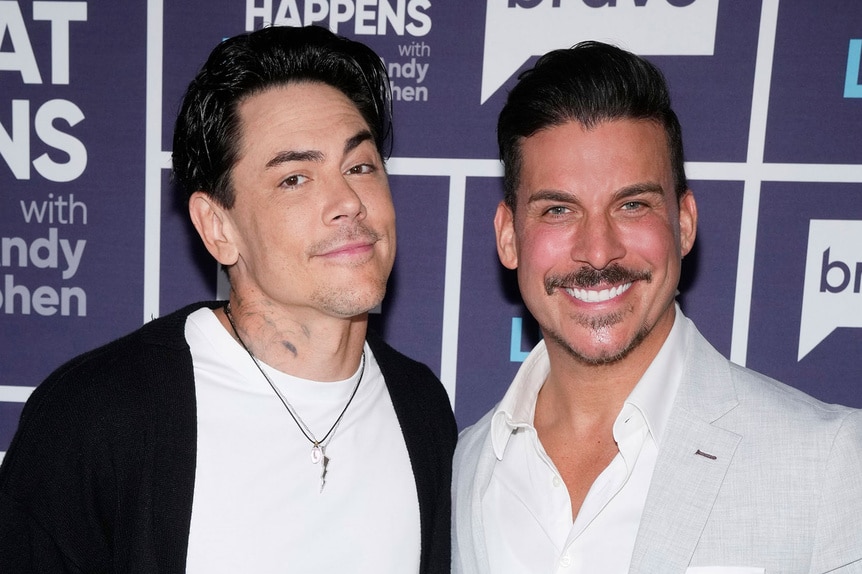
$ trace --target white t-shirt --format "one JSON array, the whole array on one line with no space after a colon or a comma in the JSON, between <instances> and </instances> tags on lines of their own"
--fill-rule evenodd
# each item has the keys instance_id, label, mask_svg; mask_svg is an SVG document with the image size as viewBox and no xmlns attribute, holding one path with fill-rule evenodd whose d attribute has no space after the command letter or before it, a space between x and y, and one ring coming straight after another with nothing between
<instances>
[{"instance_id":1,"label":"white t-shirt","mask_svg":"<svg viewBox=\"0 0 862 574\"><path fill-rule=\"evenodd\" d=\"M320 491L322 466L311 462L311 446L245 350L227 332L210 309L200 309L188 317L185 334L193 355L198 417L197 466L186 572L205 574L252 572L257 574L276 573L389 572L395 574L418 572L420 551L420 522L415 482L404 441L382 374L369 347L365 345L366 367L358 391L325 449L329 460L324 490ZM353 391L359 372L344 381L322 383L293 377L262 364L269 377L319 440L323 437L340 414Z\"/></svg>"}]
</instances>

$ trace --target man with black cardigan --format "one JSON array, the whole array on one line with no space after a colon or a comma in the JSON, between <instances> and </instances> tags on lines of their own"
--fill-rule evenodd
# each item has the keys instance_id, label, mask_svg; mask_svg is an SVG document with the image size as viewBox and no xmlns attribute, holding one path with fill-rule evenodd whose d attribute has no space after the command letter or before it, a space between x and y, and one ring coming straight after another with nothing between
<instances>
[{"instance_id":1,"label":"man with black cardigan","mask_svg":"<svg viewBox=\"0 0 862 574\"><path fill-rule=\"evenodd\" d=\"M208 250L227 271L231 286L229 301L196 304L154 321L129 335L68 362L39 386L26 405L15 437L0 470L0 572L422 572L449 572L450 520L449 486L456 428L445 389L427 367L403 356L367 330L368 312L382 301L395 254L395 217L383 161L391 129L389 85L381 60L368 48L319 28L278 27L234 37L217 46L186 92L175 130L173 160L175 178L188 194L189 216Z\"/></svg>"}]
</instances>

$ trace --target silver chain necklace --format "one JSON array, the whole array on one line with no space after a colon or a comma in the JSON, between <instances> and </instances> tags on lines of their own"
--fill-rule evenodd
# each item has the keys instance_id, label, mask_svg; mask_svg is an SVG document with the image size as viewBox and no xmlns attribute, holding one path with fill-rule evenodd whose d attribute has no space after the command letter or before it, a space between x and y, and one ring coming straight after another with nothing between
<instances>
[{"instance_id":1,"label":"silver chain necklace","mask_svg":"<svg viewBox=\"0 0 862 574\"><path fill-rule=\"evenodd\" d=\"M366 360L364 348L361 357L361 365L359 377L346 404L333 424L322 439L318 440L308 426L265 372L259 362L239 334L232 315L229 301L224 308L226 316L239 343L248 354L255 365L279 399L305 438L312 444L311 455L312 464L318 464L322 463L320 493L322 493L325 485L328 464L330 459L326 454L326 447L334 436L335 432L357 392L364 375Z\"/></svg>"}]
</instances>

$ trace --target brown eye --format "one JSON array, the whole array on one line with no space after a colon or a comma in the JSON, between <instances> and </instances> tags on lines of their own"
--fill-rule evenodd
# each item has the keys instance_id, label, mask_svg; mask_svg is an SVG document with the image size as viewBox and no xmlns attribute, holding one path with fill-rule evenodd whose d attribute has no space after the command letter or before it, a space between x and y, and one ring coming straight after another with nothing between
<instances>
[{"instance_id":1,"label":"brown eye","mask_svg":"<svg viewBox=\"0 0 862 574\"><path fill-rule=\"evenodd\" d=\"M359 164L348 169L346 173L354 175L359 174L363 174L370 173L374 171L374 166L367 164Z\"/></svg>"},{"instance_id":2,"label":"brown eye","mask_svg":"<svg viewBox=\"0 0 862 574\"><path fill-rule=\"evenodd\" d=\"M300 185L305 182L308 178L305 176L297 174L289 176L282 181L281 185L284 187L292 188Z\"/></svg>"}]
</instances>

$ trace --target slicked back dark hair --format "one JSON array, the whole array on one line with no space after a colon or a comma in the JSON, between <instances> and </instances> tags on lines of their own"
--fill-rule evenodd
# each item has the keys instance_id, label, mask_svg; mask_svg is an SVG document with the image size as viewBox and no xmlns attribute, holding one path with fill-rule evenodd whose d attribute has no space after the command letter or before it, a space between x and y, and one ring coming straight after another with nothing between
<instances>
[{"instance_id":1,"label":"slicked back dark hair","mask_svg":"<svg viewBox=\"0 0 862 574\"><path fill-rule=\"evenodd\" d=\"M551 51L540 58L533 68L521 74L518 82L510 93L498 120L497 133L500 157L504 165L505 202L514 211L521 168L521 144L524 139L543 129L575 121L589 129L604 121L626 119L655 121L664 128L667 137L676 195L680 199L687 188L681 128L677 117L672 108L666 81L659 69L641 57L611 45L587 40L571 48Z\"/></svg>"},{"instance_id":2,"label":"slicked back dark hair","mask_svg":"<svg viewBox=\"0 0 862 574\"><path fill-rule=\"evenodd\" d=\"M385 67L379 57L365 45L336 35L320 26L303 27L270 27L229 38L218 45L187 89L175 126L172 153L174 177L188 196L197 191L203 191L223 207L232 208L235 198L230 174L237 160L240 137L239 104L249 97L274 87L303 82L318 82L336 88L351 100L367 123L378 151L384 159L389 156L391 144L391 91Z\"/></svg>"}]
</instances>

